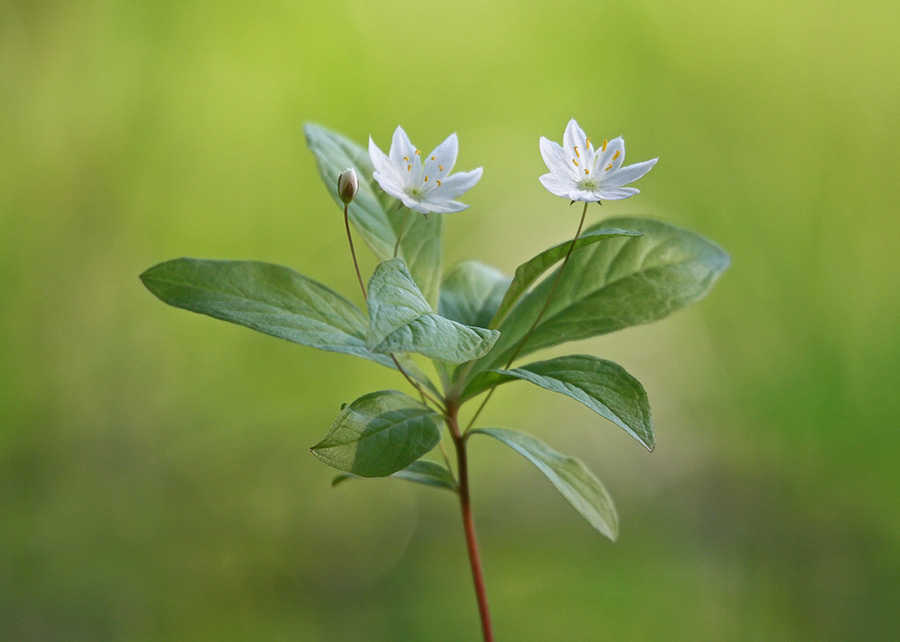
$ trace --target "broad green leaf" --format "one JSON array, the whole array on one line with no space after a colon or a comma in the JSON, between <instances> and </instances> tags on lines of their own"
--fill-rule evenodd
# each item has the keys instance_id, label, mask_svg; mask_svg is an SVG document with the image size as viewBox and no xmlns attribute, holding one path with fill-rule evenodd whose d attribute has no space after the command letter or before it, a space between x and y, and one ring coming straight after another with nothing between
<instances>
[{"instance_id":1,"label":"broad green leaf","mask_svg":"<svg viewBox=\"0 0 900 642\"><path fill-rule=\"evenodd\" d=\"M263 333L317 349L360 356L391 368L396 368L389 356L370 351L366 346L367 320L364 314L349 301L325 286L283 266L253 261L227 261L180 258L159 264L145 271L140 277L145 286L162 301L170 305L248 327ZM431 385L427 377L407 360L403 365L414 378Z\"/></svg>"},{"instance_id":2,"label":"broad green leaf","mask_svg":"<svg viewBox=\"0 0 900 642\"><path fill-rule=\"evenodd\" d=\"M548 249L522 264L516 269L514 277L488 327L497 327L525 292L545 271L564 258L573 242L566 241ZM641 236L640 232L615 229L600 229L583 233L575 242L575 251L585 246L608 238L626 236Z\"/></svg>"},{"instance_id":3,"label":"broad green leaf","mask_svg":"<svg viewBox=\"0 0 900 642\"><path fill-rule=\"evenodd\" d=\"M569 503L598 531L613 541L618 537L618 517L612 500L600 481L590 472L580 460L557 453L544 443L529 435L512 430L492 428L480 428L471 431L471 434L479 433L491 436L507 445L533 463L550 481Z\"/></svg>"},{"instance_id":4,"label":"broad green leaf","mask_svg":"<svg viewBox=\"0 0 900 642\"><path fill-rule=\"evenodd\" d=\"M703 298L730 263L729 256L718 246L701 236L673 225L649 219L623 217L604 221L590 229L619 228L640 231L643 236L612 238L605 242L589 245L573 252L543 317L520 352L519 356L562 343L597 336L631 326L656 321ZM500 325L501 336L492 351L475 365L475 371L505 366L544 307L553 286L555 271L525 295Z\"/></svg>"},{"instance_id":5,"label":"broad green leaf","mask_svg":"<svg viewBox=\"0 0 900 642\"><path fill-rule=\"evenodd\" d=\"M367 344L372 352L387 353L414 352L449 363L461 363L477 359L489 351L498 337L497 331L463 325L435 314L422 295L401 259L396 258L381 262L376 268L368 286L368 307L370 320Z\"/></svg>"},{"instance_id":6,"label":"broad green leaf","mask_svg":"<svg viewBox=\"0 0 900 642\"><path fill-rule=\"evenodd\" d=\"M320 175L331 196L343 211L343 205L337 193L337 178L346 168L355 168L359 178L359 190L348 210L349 217L375 255L381 260L393 257L398 234L403 229L398 255L404 259L412 275L429 302L434 303L437 297L441 271L441 244L442 216L435 213L426 217L416 212L398 209L401 203L382 191L373 178L374 171L367 150L341 135L314 124L306 123L304 130L308 145L315 157Z\"/></svg>"},{"instance_id":7,"label":"broad green leaf","mask_svg":"<svg viewBox=\"0 0 900 642\"><path fill-rule=\"evenodd\" d=\"M387 476L404 469L437 445L440 439L442 423L441 415L418 401L397 391L388 390L368 394L343 407L328 434L311 449L314 455L328 465L341 471L364 477L378 477Z\"/></svg>"},{"instance_id":8,"label":"broad green leaf","mask_svg":"<svg viewBox=\"0 0 900 642\"><path fill-rule=\"evenodd\" d=\"M442 465L432 461L424 460L419 460L414 462L407 467L390 475L392 477L434 487L456 491L456 483L450 471ZM348 472L335 477L332 482L332 487L346 480L358 477Z\"/></svg>"},{"instance_id":9,"label":"broad green leaf","mask_svg":"<svg viewBox=\"0 0 900 642\"><path fill-rule=\"evenodd\" d=\"M651 415L647 395L640 382L615 363L588 355L569 355L548 360L536 362L511 370L493 370L480 373L473 378L461 397L463 401L499 384L519 379L527 381L546 389L569 396L624 429L648 449L652 451L655 445Z\"/></svg>"},{"instance_id":10,"label":"broad green leaf","mask_svg":"<svg viewBox=\"0 0 900 642\"><path fill-rule=\"evenodd\" d=\"M494 315L510 283L510 278L495 268L477 261L469 260L457 264L445 274L441 286L438 311L440 315L463 324L486 328Z\"/></svg>"}]
</instances>

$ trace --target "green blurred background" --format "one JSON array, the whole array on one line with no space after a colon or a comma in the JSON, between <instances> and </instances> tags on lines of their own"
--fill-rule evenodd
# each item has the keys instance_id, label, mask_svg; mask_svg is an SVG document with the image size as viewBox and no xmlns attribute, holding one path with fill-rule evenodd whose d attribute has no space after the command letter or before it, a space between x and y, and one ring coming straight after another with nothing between
<instances>
[{"instance_id":1,"label":"green blurred background","mask_svg":"<svg viewBox=\"0 0 900 642\"><path fill-rule=\"evenodd\" d=\"M456 503L450 494L386 479L329 487L332 473L308 453L344 403L374 389L406 386L399 376L370 363L304 348L162 305L141 286L137 274L155 263L179 256L258 259L286 264L357 300L339 209L326 197L300 129L314 120L364 143L370 133L383 148L399 122L423 150L458 131L461 169L485 166L484 179L464 199L472 209L446 218L445 264L474 257L508 270L550 244L572 236L579 212L540 187L539 135L558 141L572 116L596 139L625 135L631 162L661 156L634 199L606 204L592 215L646 214L672 221L713 238L732 253L733 265L706 301L663 322L568 347L619 361L648 388L657 426L658 450L650 456L627 435L571 401L523 384L504 386L484 413L484 424L523 429L589 462L616 498L622 521L620 542L612 545L592 531L531 465L492 441L472 441L475 510L498 641L800 640L900 640L900 368L900 282L897 177L900 172L900 5L895 0L756 2L581 1L527 4L515 1L266 3L99 0L33 2L0 2L0 640L477 640L478 627Z\"/></svg>"}]
</instances>

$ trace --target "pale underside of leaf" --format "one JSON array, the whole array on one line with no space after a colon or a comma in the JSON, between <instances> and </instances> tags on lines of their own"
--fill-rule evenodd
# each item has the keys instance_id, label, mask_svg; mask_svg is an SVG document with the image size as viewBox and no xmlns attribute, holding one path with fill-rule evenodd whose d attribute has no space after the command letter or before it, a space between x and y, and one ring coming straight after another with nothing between
<instances>
[{"instance_id":1,"label":"pale underside of leaf","mask_svg":"<svg viewBox=\"0 0 900 642\"><path fill-rule=\"evenodd\" d=\"M368 305L370 320L367 345L373 352L393 353L398 352L413 352L449 363L462 363L476 359L487 353L498 337L498 332L481 328L466 326L435 314L425 300L400 257L379 263L369 283Z\"/></svg>"},{"instance_id":2,"label":"pale underside of leaf","mask_svg":"<svg viewBox=\"0 0 900 642\"><path fill-rule=\"evenodd\" d=\"M488 389L509 381L523 380L548 390L569 396L620 427L651 451L655 445L652 420L646 392L641 384L618 364L589 355L570 355L536 362L511 370L493 370L480 373L471 381L460 400L466 400Z\"/></svg>"},{"instance_id":3,"label":"pale underside of leaf","mask_svg":"<svg viewBox=\"0 0 900 642\"><path fill-rule=\"evenodd\" d=\"M443 423L441 416L430 408L400 392L388 390L367 394L343 408L326 436L310 450L326 464L341 471L364 477L383 477L405 469L438 444Z\"/></svg>"},{"instance_id":4,"label":"pale underside of leaf","mask_svg":"<svg viewBox=\"0 0 900 642\"><path fill-rule=\"evenodd\" d=\"M390 475L390 477L404 480L432 487L456 491L456 483L451 473L447 468L436 462L425 460L419 460L414 462L407 467ZM335 486L349 479L359 478L358 476L348 473L335 476L331 486Z\"/></svg>"},{"instance_id":5,"label":"pale underside of leaf","mask_svg":"<svg viewBox=\"0 0 900 642\"><path fill-rule=\"evenodd\" d=\"M389 356L370 351L366 345L367 320L364 314L348 300L325 286L286 267L257 261L228 261L181 258L164 262L145 271L140 279L154 295L169 305L240 325L308 347L362 357L391 368L396 368ZM406 359L404 366L411 375L424 383L430 383L426 376Z\"/></svg>"},{"instance_id":6,"label":"pale underside of leaf","mask_svg":"<svg viewBox=\"0 0 900 642\"><path fill-rule=\"evenodd\" d=\"M612 500L600 481L590 472L580 460L562 455L532 436L512 430L493 428L480 428L471 431L471 434L481 433L492 437L507 445L533 463L549 480L570 504L599 532L615 542L618 535L618 517Z\"/></svg>"}]
</instances>

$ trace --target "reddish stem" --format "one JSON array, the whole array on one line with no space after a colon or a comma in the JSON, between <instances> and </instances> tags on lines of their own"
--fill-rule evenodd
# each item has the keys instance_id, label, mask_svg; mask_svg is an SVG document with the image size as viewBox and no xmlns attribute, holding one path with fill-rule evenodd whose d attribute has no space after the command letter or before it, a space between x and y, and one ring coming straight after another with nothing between
<instances>
[{"instance_id":1,"label":"reddish stem","mask_svg":"<svg viewBox=\"0 0 900 642\"><path fill-rule=\"evenodd\" d=\"M458 409L455 403L448 401L447 408L447 422L457 453L458 490L467 547L471 567L481 623L484 642L493 642L493 636L484 579L480 559L471 508L468 477L468 468L466 448L466 436L460 432L457 415Z\"/></svg>"}]
</instances>

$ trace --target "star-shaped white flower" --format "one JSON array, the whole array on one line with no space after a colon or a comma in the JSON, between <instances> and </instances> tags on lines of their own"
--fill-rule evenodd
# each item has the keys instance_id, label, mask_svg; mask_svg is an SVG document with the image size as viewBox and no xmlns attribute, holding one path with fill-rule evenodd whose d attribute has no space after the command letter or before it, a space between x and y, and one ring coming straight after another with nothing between
<instances>
[{"instance_id":1,"label":"star-shaped white flower","mask_svg":"<svg viewBox=\"0 0 900 642\"><path fill-rule=\"evenodd\" d=\"M618 137L610 141L604 140L598 147L594 146L573 118L567 125L562 146L543 137L539 140L541 155L550 172L540 177L540 181L551 193L573 201L591 202L624 199L639 193L639 189L623 186L640 178L654 166L658 158L624 167L625 147L623 138Z\"/></svg>"},{"instance_id":2,"label":"star-shaped white flower","mask_svg":"<svg viewBox=\"0 0 900 642\"><path fill-rule=\"evenodd\" d=\"M385 155L369 137L369 154L375 169L374 178L385 192L402 201L404 205L420 213L450 213L460 211L470 206L454 200L475 185L483 174L481 169L449 175L456 161L458 150L457 136L455 132L425 157L412 144L403 129L399 125L393 135L389 156Z\"/></svg>"}]
</instances>

